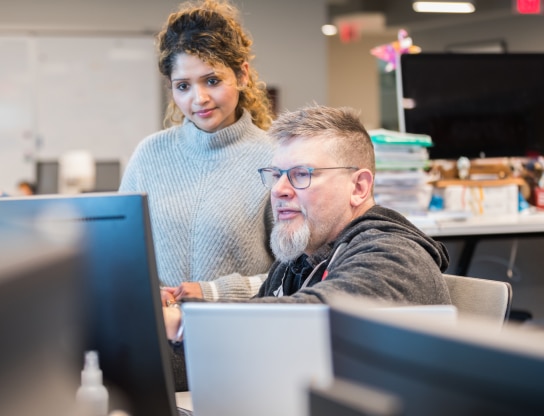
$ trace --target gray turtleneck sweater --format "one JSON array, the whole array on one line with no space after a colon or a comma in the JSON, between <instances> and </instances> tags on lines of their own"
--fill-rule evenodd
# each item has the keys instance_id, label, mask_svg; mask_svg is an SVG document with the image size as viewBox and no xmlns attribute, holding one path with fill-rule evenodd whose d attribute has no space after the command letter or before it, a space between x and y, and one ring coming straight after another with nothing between
<instances>
[{"instance_id":1,"label":"gray turtleneck sweater","mask_svg":"<svg viewBox=\"0 0 544 416\"><path fill-rule=\"evenodd\" d=\"M215 133L204 132L190 122L158 132L146 138L138 145L125 170L119 192L144 192L148 194L152 228L160 283L167 286L177 286L182 282L200 282L205 300L248 298L257 292L273 260L269 245L269 236L273 222L268 191L261 183L257 169L270 164L275 143L264 132L254 125L248 112L244 111L242 117L234 124Z\"/></svg>"}]
</instances>

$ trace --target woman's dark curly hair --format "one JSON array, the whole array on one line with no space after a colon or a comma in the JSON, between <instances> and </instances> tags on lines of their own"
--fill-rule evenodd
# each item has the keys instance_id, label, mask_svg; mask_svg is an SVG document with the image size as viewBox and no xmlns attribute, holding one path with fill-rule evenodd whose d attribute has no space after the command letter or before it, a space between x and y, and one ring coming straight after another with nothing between
<instances>
[{"instance_id":1,"label":"woman's dark curly hair","mask_svg":"<svg viewBox=\"0 0 544 416\"><path fill-rule=\"evenodd\" d=\"M197 0L182 3L177 12L170 14L165 25L157 37L159 56L159 69L169 82L177 56L184 53L196 56L204 62L212 66L221 64L232 69L238 80L241 78L243 62L248 62L252 59L251 50L252 41L239 22L239 14L237 9L227 1L219 0ZM272 120L271 109L264 82L258 80L257 72L250 64L247 85L238 87L240 94L236 112L241 115L241 108L247 109L251 114L254 124L263 129L268 129ZM165 117L165 124L178 124L182 122L184 117L173 101L169 101Z\"/></svg>"}]
</instances>

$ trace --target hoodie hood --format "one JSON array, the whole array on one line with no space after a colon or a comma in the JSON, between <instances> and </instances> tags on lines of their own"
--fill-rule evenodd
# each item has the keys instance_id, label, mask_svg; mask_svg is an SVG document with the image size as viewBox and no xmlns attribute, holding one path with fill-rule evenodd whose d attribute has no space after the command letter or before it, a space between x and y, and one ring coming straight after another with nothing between
<instances>
[{"instance_id":1,"label":"hoodie hood","mask_svg":"<svg viewBox=\"0 0 544 416\"><path fill-rule=\"evenodd\" d=\"M393 210L381 206L375 205L364 214L351 222L338 237L334 244L333 251L342 243L350 243L353 239L370 232L381 233L392 233L414 241L426 250L435 262L441 271L445 272L449 264L449 255L444 244L433 239L418 228L401 214Z\"/></svg>"}]
</instances>

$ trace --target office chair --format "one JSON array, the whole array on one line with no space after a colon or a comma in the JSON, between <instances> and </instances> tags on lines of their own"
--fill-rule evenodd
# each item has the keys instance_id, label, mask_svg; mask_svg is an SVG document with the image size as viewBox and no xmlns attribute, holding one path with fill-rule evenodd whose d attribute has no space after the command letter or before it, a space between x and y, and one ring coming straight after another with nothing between
<instances>
[{"instance_id":1,"label":"office chair","mask_svg":"<svg viewBox=\"0 0 544 416\"><path fill-rule=\"evenodd\" d=\"M447 274L443 274L447 284L453 305L457 307L458 311L460 317L469 317L471 316L483 318L500 327L502 326L509 316L512 299L512 286L507 282L469 277Z\"/></svg>"}]
</instances>

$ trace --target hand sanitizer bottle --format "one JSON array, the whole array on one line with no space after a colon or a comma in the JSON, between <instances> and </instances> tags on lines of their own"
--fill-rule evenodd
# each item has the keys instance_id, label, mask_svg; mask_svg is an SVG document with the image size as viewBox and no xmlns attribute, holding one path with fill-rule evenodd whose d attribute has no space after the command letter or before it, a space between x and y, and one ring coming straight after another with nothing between
<instances>
[{"instance_id":1,"label":"hand sanitizer bottle","mask_svg":"<svg viewBox=\"0 0 544 416\"><path fill-rule=\"evenodd\" d=\"M107 416L108 412L108 392L103 383L102 372L99 366L98 351L87 351L85 354L85 362L84 367L81 373L81 385L77 391L76 400L82 416Z\"/></svg>"}]
</instances>

